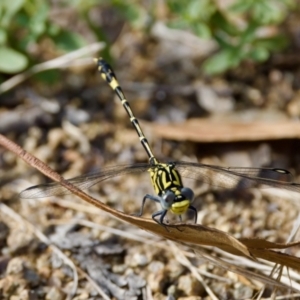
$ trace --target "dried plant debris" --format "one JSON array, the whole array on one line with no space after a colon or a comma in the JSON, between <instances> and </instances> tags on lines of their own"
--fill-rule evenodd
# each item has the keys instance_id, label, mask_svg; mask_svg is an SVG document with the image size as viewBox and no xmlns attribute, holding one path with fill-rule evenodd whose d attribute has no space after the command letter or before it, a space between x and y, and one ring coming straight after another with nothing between
<instances>
[{"instance_id":1,"label":"dried plant debris","mask_svg":"<svg viewBox=\"0 0 300 300\"><path fill-rule=\"evenodd\" d=\"M145 123L145 125L152 134L161 138L179 141L188 141L206 143L231 142L260 141L286 139L299 139L300 135L300 126L298 122L293 120L289 120L259 121L256 120L252 121L234 121L235 117L228 118L224 121L222 117L218 117L218 119L211 118L191 119L185 122L170 124L155 124Z\"/></svg>"}]
</instances>

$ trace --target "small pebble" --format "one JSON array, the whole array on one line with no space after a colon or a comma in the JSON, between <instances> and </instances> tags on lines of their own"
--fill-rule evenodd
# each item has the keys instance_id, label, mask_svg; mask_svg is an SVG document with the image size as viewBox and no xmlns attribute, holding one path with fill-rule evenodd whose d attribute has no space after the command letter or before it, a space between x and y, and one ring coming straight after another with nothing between
<instances>
[{"instance_id":1,"label":"small pebble","mask_svg":"<svg viewBox=\"0 0 300 300\"><path fill-rule=\"evenodd\" d=\"M48 300L61 300L65 299L66 295L61 291L57 288L55 287L51 287L49 291L47 293L45 299Z\"/></svg>"},{"instance_id":2,"label":"small pebble","mask_svg":"<svg viewBox=\"0 0 300 300\"><path fill-rule=\"evenodd\" d=\"M8 275L12 275L21 274L23 277L24 267L24 262L21 258L17 257L16 257L12 259L11 259L8 264L6 271L7 276Z\"/></svg>"},{"instance_id":3,"label":"small pebble","mask_svg":"<svg viewBox=\"0 0 300 300\"><path fill-rule=\"evenodd\" d=\"M204 289L201 283L191 275L190 274L188 275L184 275L179 278L178 283L178 289L182 291L186 295L200 295L204 293Z\"/></svg>"}]
</instances>

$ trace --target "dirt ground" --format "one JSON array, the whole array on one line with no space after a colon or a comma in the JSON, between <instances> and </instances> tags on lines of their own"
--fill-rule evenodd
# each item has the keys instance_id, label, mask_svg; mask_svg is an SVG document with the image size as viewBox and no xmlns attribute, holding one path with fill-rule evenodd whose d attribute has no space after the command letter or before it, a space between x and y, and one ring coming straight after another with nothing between
<instances>
[{"instance_id":1,"label":"dirt ground","mask_svg":"<svg viewBox=\"0 0 300 300\"><path fill-rule=\"evenodd\" d=\"M297 270L284 268L279 281L287 287L276 287L257 275L271 276L273 264L265 260L252 260L226 253L215 247L203 247L201 251L190 245L164 239L119 220L72 195L21 200L19 193L30 186L50 182L45 177L4 148L0 148L1 207L0 212L0 299L242 299L268 299L274 294L280 299L298 299L300 288L300 277ZM236 69L219 76L211 77L203 75L200 68L201 58L192 56L188 43L180 45L174 40L160 37L156 32L149 37L124 29L111 49L114 70L131 106L141 125L155 155L162 160L186 161L223 166L242 167L269 167L289 169L294 175L293 182L300 182L300 130L299 126L300 108L300 68L299 49L300 23L296 28L294 20L284 25L293 43L284 53L274 55L264 64L245 62ZM66 179L92 172L100 172L104 167L147 162L147 156L119 100L97 72L95 64L58 70L59 81L46 85L31 78L1 96L0 119L0 132L46 163ZM225 191L214 185L217 179L211 178L211 185L192 180L184 181L195 193L194 205L198 211L198 223L221 230L237 238L259 238L278 243L300 240L299 234L292 234L297 225L300 206L300 195L281 189L260 189L255 187L247 190ZM89 193L111 207L129 214L138 212L145 194L153 194L153 189L147 172L108 179L91 188ZM142 218L148 218L160 208L153 203L147 203ZM299 258L300 254L299 245L284 252ZM237 266L252 273L248 275L233 272ZM186 214L183 221L192 222L192 215ZM169 222L174 222L172 215L168 215Z\"/></svg>"}]
</instances>

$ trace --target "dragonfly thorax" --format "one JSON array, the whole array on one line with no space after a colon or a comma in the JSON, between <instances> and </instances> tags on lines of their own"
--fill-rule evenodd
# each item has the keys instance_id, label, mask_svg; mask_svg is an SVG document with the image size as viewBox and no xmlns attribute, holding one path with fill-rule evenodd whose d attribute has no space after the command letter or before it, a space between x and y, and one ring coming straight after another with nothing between
<instances>
[{"instance_id":1,"label":"dragonfly thorax","mask_svg":"<svg viewBox=\"0 0 300 300\"><path fill-rule=\"evenodd\" d=\"M183 186L180 174L179 173L175 168L175 167L174 163L157 163L150 168L148 169L155 192L157 195L161 196L168 190L172 190L176 195L176 190L180 190Z\"/></svg>"}]
</instances>

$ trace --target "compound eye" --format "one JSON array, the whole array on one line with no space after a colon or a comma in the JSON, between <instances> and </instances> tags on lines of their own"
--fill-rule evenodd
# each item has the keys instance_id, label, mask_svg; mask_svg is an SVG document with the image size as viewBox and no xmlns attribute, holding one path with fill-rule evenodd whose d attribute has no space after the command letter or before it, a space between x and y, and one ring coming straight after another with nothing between
<instances>
[{"instance_id":1,"label":"compound eye","mask_svg":"<svg viewBox=\"0 0 300 300\"><path fill-rule=\"evenodd\" d=\"M191 202L194 200L194 192L189 188L184 187L184 188L181 189L181 193L183 197Z\"/></svg>"},{"instance_id":2,"label":"compound eye","mask_svg":"<svg viewBox=\"0 0 300 300\"><path fill-rule=\"evenodd\" d=\"M169 191L167 191L162 197L161 204L164 209L169 209L171 207L174 202L175 198L175 194L173 192Z\"/></svg>"}]
</instances>

